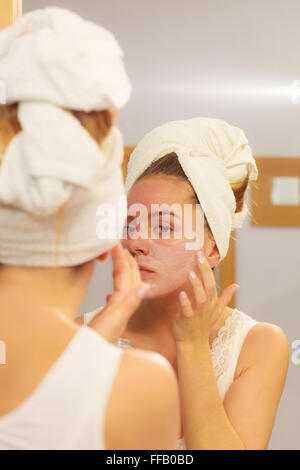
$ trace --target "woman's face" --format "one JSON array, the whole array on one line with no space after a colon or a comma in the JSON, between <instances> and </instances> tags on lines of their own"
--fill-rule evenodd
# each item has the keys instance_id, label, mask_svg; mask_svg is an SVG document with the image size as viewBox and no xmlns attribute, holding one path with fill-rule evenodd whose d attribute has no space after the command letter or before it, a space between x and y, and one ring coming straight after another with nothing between
<instances>
[{"instance_id":1,"label":"woman's face","mask_svg":"<svg viewBox=\"0 0 300 470\"><path fill-rule=\"evenodd\" d=\"M201 246L204 253L207 242L207 228L203 226L203 214L200 207L193 202L193 191L188 182L175 177L155 176L144 177L132 187L128 195L128 215L127 224L124 230L124 238L122 242L123 247L128 249L139 265L141 276L143 281L148 283L152 286L145 298L155 298L178 292L185 286L188 281L189 272L196 269L196 252L199 251L199 246L192 249L187 249L186 243L193 241L185 231L189 228L193 230L195 241L196 219L196 210L200 215L200 229L198 228L197 234L200 239L206 234ZM162 215L154 205L167 204L171 206L176 203L176 207L170 208L170 216ZM143 214L132 211L135 204L143 204ZM190 211L186 212L184 204L190 204ZM151 272L142 270L142 266L148 268ZM143 235L137 238L138 234Z\"/></svg>"}]
</instances>

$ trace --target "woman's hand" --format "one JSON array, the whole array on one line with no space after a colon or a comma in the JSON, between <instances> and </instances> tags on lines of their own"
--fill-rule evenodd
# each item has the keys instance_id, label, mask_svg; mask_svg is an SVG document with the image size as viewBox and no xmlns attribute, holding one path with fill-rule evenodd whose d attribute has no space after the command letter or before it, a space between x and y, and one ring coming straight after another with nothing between
<instances>
[{"instance_id":1,"label":"woman's hand","mask_svg":"<svg viewBox=\"0 0 300 470\"><path fill-rule=\"evenodd\" d=\"M123 248L120 243L111 250L113 264L114 292L107 296L107 304L93 319L88 326L99 333L110 342L114 343L121 337L125 330L128 322L131 316L141 303L144 294L150 286L142 282L139 269L136 262L127 250Z\"/></svg>"},{"instance_id":2,"label":"woman's hand","mask_svg":"<svg viewBox=\"0 0 300 470\"><path fill-rule=\"evenodd\" d=\"M230 301L235 292L240 287L235 283L225 289L219 298L218 298L215 280L213 272L202 251L197 253L198 256L196 273L191 272L189 277L191 285L192 295L191 300L184 290L179 295L181 310L178 315L173 324L173 335L176 342L181 343L196 343L200 341L208 340L212 328L218 320L224 309Z\"/></svg>"}]
</instances>

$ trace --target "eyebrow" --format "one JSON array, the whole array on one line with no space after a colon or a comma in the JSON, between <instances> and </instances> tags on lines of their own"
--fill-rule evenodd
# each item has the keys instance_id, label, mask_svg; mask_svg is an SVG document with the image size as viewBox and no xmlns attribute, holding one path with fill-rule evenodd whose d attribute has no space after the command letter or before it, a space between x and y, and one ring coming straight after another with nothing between
<instances>
[{"instance_id":1,"label":"eyebrow","mask_svg":"<svg viewBox=\"0 0 300 470\"><path fill-rule=\"evenodd\" d=\"M176 214L172 211L155 211L157 212L153 212L148 215L148 219L151 215L162 214L169 214L174 216L181 220L180 216ZM131 220L139 216L135 215L128 215L127 218L127 220Z\"/></svg>"}]
</instances>

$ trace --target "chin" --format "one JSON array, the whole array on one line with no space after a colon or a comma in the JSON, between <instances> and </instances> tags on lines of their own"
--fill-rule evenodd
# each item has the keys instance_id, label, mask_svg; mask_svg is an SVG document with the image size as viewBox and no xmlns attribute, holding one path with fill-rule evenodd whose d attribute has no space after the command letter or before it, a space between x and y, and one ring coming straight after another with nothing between
<instances>
[{"instance_id":1,"label":"chin","mask_svg":"<svg viewBox=\"0 0 300 470\"><path fill-rule=\"evenodd\" d=\"M162 288L155 285L153 285L150 283L148 284L151 284L151 288L149 290L145 295L143 298L146 299L154 299L166 297L174 294L178 291L174 289L170 290L171 289L162 289ZM146 280L143 282L147 282Z\"/></svg>"}]
</instances>

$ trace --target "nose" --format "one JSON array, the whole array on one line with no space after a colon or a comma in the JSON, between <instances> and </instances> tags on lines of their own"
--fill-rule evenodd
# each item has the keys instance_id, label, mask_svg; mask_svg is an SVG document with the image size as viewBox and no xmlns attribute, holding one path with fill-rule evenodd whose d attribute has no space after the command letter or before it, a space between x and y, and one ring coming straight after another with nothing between
<instances>
[{"instance_id":1,"label":"nose","mask_svg":"<svg viewBox=\"0 0 300 470\"><path fill-rule=\"evenodd\" d=\"M149 253L149 245L148 240L142 239L141 238L135 239L127 238L129 239L124 240L123 246L126 247L133 257L135 257L141 255L147 256Z\"/></svg>"}]
</instances>

